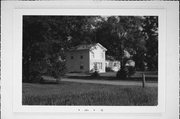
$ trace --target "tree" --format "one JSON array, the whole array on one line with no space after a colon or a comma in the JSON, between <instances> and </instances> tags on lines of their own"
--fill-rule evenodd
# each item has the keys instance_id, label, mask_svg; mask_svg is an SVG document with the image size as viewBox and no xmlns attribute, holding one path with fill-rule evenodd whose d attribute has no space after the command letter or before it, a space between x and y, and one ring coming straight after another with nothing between
<instances>
[{"instance_id":1,"label":"tree","mask_svg":"<svg viewBox=\"0 0 180 119\"><path fill-rule=\"evenodd\" d=\"M108 55L112 55L117 60L121 61L122 66L124 66L126 62L126 60L124 57L124 51L128 51L132 56L136 54L139 54L140 51L144 53L146 49L145 47L145 43L144 36L142 33L142 17L128 16L115 16L111 17L107 17L106 20L101 20L101 22L100 26L97 30L97 41L98 41L109 50L107 52Z\"/></svg>"},{"instance_id":2,"label":"tree","mask_svg":"<svg viewBox=\"0 0 180 119\"><path fill-rule=\"evenodd\" d=\"M145 17L145 18L143 26L143 32L146 36L146 46L147 50L145 60L147 63L148 69L151 70L156 70L157 72L158 68L158 16L149 16Z\"/></svg>"},{"instance_id":3,"label":"tree","mask_svg":"<svg viewBox=\"0 0 180 119\"><path fill-rule=\"evenodd\" d=\"M70 17L68 16L25 16L23 18L23 81L27 81L30 82L35 79L35 81L38 75L39 79L41 75L45 73L49 73L57 77L57 73L62 74L63 70L65 70L64 60L65 58L65 51L70 48L75 46L82 42L83 40L87 41L89 39L88 38L84 39L85 35L87 36L91 36L92 27L90 23L93 21L92 17L84 16L81 17L75 16ZM35 75L32 77L30 76ZM58 59L61 58L61 60ZM59 70L61 71L56 71Z\"/></svg>"}]
</instances>

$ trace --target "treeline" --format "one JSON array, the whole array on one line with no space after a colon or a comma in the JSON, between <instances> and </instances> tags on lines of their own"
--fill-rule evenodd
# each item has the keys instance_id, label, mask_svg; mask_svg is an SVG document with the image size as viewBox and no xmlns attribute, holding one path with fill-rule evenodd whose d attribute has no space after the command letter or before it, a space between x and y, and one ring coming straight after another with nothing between
<instances>
[{"instance_id":1,"label":"treeline","mask_svg":"<svg viewBox=\"0 0 180 119\"><path fill-rule=\"evenodd\" d=\"M53 75L51 76L57 77L64 74L66 69L65 66L65 57L64 52L70 48L82 43L99 43L108 49L107 54L122 62L123 66L124 56L124 51L129 52L132 57L130 58L136 62L136 69L140 70L144 70L146 64L147 70L158 70L158 16L23 16L23 81L28 81L30 82L44 74Z\"/></svg>"}]
</instances>

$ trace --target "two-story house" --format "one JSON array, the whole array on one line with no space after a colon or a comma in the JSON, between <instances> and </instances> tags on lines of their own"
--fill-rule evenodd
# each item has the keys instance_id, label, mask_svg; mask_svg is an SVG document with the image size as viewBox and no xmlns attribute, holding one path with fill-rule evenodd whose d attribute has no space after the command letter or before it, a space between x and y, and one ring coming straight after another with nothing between
<instances>
[{"instance_id":1,"label":"two-story house","mask_svg":"<svg viewBox=\"0 0 180 119\"><path fill-rule=\"evenodd\" d=\"M66 52L66 67L68 72L92 72L96 70L100 72L100 73L105 72L105 52L108 50L100 44L98 43L94 43L96 44L85 44L79 45L76 47L71 49Z\"/></svg>"}]
</instances>

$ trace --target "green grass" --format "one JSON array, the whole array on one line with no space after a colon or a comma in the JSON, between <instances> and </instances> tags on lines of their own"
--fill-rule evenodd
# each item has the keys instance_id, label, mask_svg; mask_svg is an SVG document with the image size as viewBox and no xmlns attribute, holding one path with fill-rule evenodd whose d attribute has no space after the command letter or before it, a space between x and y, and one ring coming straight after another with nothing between
<instances>
[{"instance_id":1,"label":"green grass","mask_svg":"<svg viewBox=\"0 0 180 119\"><path fill-rule=\"evenodd\" d=\"M25 105L113 105L111 106L119 105L123 106L127 105L131 106L132 105L143 105L145 106L152 105L150 106L157 105L157 87L148 87L144 88L135 86L114 86L110 85L92 84L71 83L69 82L62 82L59 84L36 84L24 83L23 86L23 100L22 104Z\"/></svg>"}]
</instances>

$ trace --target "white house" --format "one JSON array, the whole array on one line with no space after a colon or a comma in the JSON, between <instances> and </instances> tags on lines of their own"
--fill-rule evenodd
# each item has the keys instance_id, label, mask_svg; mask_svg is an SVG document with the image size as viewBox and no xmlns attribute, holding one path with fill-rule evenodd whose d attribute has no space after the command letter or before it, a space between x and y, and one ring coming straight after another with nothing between
<instances>
[{"instance_id":1,"label":"white house","mask_svg":"<svg viewBox=\"0 0 180 119\"><path fill-rule=\"evenodd\" d=\"M96 44L85 44L79 45L76 47L71 49L66 52L66 67L68 72L91 72L95 71L96 68L100 73L105 72L105 52L108 50L100 44L98 43L94 43Z\"/></svg>"}]
</instances>

